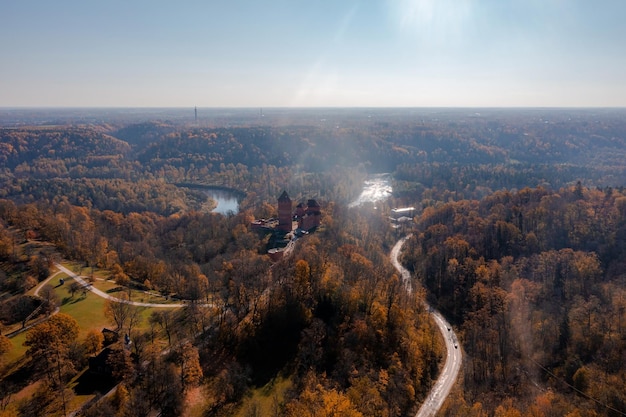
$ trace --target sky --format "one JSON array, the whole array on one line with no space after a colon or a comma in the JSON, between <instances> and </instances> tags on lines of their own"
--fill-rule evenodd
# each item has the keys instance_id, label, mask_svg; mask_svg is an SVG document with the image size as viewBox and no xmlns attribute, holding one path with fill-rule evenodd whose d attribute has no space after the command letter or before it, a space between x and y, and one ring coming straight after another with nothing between
<instances>
[{"instance_id":1,"label":"sky","mask_svg":"<svg viewBox=\"0 0 626 417\"><path fill-rule=\"evenodd\" d=\"M105 1L65 0L0 0L0 107L514 107L625 107L626 99L626 1L622 0L267 0L109 0Z\"/></svg>"}]
</instances>

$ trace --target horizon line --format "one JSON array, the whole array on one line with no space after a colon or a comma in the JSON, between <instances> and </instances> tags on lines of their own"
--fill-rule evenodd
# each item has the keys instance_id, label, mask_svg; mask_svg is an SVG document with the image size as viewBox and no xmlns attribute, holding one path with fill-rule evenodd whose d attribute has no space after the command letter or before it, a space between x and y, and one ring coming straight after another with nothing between
<instances>
[{"instance_id":1,"label":"horizon line","mask_svg":"<svg viewBox=\"0 0 626 417\"><path fill-rule=\"evenodd\" d=\"M608 106L589 105L585 106L578 105L566 106L555 106L547 105L543 106L531 105L510 106L506 105L499 106L495 105L491 106L392 106L335 106L331 105L325 106L197 106L193 105L189 106L72 106L40 106L36 105L14 106L10 106L0 105L0 109L5 110L25 110L48 109L57 109L61 110L78 109L149 109L157 110L166 109L237 109L279 109L283 110L296 109L403 109L626 109L626 105Z\"/></svg>"}]
</instances>

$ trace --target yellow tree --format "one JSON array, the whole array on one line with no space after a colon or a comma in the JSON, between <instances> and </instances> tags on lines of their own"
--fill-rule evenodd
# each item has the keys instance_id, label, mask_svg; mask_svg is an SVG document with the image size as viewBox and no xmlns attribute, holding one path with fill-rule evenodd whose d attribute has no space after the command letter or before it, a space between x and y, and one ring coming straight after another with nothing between
<instances>
[{"instance_id":1,"label":"yellow tree","mask_svg":"<svg viewBox=\"0 0 626 417\"><path fill-rule=\"evenodd\" d=\"M203 375L199 360L199 354L197 349L191 343L187 342L182 346L182 350L180 355L181 377L181 383L184 389L197 385L200 381Z\"/></svg>"},{"instance_id":2,"label":"yellow tree","mask_svg":"<svg viewBox=\"0 0 626 417\"><path fill-rule=\"evenodd\" d=\"M309 265L307 261L301 259L296 262L295 271L294 284L294 290L296 298L300 300L303 300L308 297L311 293L310 273L310 269Z\"/></svg>"},{"instance_id":3,"label":"yellow tree","mask_svg":"<svg viewBox=\"0 0 626 417\"><path fill-rule=\"evenodd\" d=\"M378 381L372 381L368 376L362 376L351 380L351 385L347 392L349 398L364 415L369 416L387 417L390 415L385 403L380 391L384 391L387 381L383 378L379 377ZM387 376L385 371L380 372Z\"/></svg>"},{"instance_id":4,"label":"yellow tree","mask_svg":"<svg viewBox=\"0 0 626 417\"><path fill-rule=\"evenodd\" d=\"M362 413L358 411L347 395L334 389L327 389L319 384L313 388L308 388L303 391L298 399L290 402L286 405L285 415L288 417L363 417Z\"/></svg>"},{"instance_id":5,"label":"yellow tree","mask_svg":"<svg viewBox=\"0 0 626 417\"><path fill-rule=\"evenodd\" d=\"M514 407L512 403L512 399L508 398L501 404L496 408L495 412L494 417L522 417L521 413L518 409Z\"/></svg>"},{"instance_id":6,"label":"yellow tree","mask_svg":"<svg viewBox=\"0 0 626 417\"><path fill-rule=\"evenodd\" d=\"M112 371L112 375L116 380L121 381L126 381L130 380L133 375L134 369L133 363L130 354L129 350L125 349L116 349L112 351L107 360L107 363L110 367Z\"/></svg>"},{"instance_id":7,"label":"yellow tree","mask_svg":"<svg viewBox=\"0 0 626 417\"><path fill-rule=\"evenodd\" d=\"M112 270L112 275L114 280L118 285L127 286L130 284L130 277L125 273L123 269L120 265L116 263L116 264L113 265Z\"/></svg>"},{"instance_id":8,"label":"yellow tree","mask_svg":"<svg viewBox=\"0 0 626 417\"><path fill-rule=\"evenodd\" d=\"M3 335L0 335L0 366L1 368L4 363L4 355L8 353L11 349L12 348L12 344L9 338Z\"/></svg>"},{"instance_id":9,"label":"yellow tree","mask_svg":"<svg viewBox=\"0 0 626 417\"><path fill-rule=\"evenodd\" d=\"M85 352L89 355L94 355L100 351L102 347L104 341L104 337L102 333L96 330L92 329L87 334L83 343L84 349L85 347Z\"/></svg>"},{"instance_id":10,"label":"yellow tree","mask_svg":"<svg viewBox=\"0 0 626 417\"><path fill-rule=\"evenodd\" d=\"M77 338L79 331L79 326L75 319L67 314L59 313L43 323L39 324L28 333L24 345L28 347L26 354L47 377L51 388L60 392L65 415L66 409L66 399L65 384L74 371L74 365L70 358L70 346Z\"/></svg>"}]
</instances>

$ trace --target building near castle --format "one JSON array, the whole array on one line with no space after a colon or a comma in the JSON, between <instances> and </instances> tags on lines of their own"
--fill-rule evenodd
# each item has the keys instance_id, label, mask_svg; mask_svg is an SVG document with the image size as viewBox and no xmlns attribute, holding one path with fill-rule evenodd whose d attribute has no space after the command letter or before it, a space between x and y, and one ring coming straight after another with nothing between
<instances>
[{"instance_id":1,"label":"building near castle","mask_svg":"<svg viewBox=\"0 0 626 417\"><path fill-rule=\"evenodd\" d=\"M319 227L321 218L321 208L317 201L313 199L309 199L306 205L302 203L297 204L294 218L298 224L298 228L306 231L310 231Z\"/></svg>"},{"instance_id":2,"label":"building near castle","mask_svg":"<svg viewBox=\"0 0 626 417\"><path fill-rule=\"evenodd\" d=\"M268 243L268 254L273 261L279 260L288 248L292 246L295 238L313 231L319 227L321 223L321 208L318 202L313 199L308 199L306 203L299 203L294 209L290 198L287 192L284 190L278 199L278 218L262 219L254 220L251 224L252 229L270 233L272 234Z\"/></svg>"},{"instance_id":3,"label":"building near castle","mask_svg":"<svg viewBox=\"0 0 626 417\"><path fill-rule=\"evenodd\" d=\"M415 208L413 207L404 207L402 208L393 208L391 211L391 218L397 220L403 217L405 217L412 218L415 214Z\"/></svg>"},{"instance_id":4,"label":"building near castle","mask_svg":"<svg viewBox=\"0 0 626 417\"><path fill-rule=\"evenodd\" d=\"M396 229L400 228L401 226L412 222L415 214L415 207L404 207L402 208L395 208L391 210L390 218L393 228Z\"/></svg>"},{"instance_id":5,"label":"building near castle","mask_svg":"<svg viewBox=\"0 0 626 417\"><path fill-rule=\"evenodd\" d=\"M277 231L285 233L289 233L293 231L299 231L310 232L320 226L321 222L321 208L318 202L313 199L309 199L306 203L299 203L294 210L291 199L285 190L278 198L278 219L273 218L269 219L259 219L252 222L251 229L259 229L271 231Z\"/></svg>"}]
</instances>

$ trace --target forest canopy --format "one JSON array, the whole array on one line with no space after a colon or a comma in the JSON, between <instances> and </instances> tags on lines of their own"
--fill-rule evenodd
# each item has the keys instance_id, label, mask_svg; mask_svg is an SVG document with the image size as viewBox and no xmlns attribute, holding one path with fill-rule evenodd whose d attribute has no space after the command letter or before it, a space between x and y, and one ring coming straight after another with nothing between
<instances>
[{"instance_id":1,"label":"forest canopy","mask_svg":"<svg viewBox=\"0 0 626 417\"><path fill-rule=\"evenodd\" d=\"M34 313L44 322L27 333L25 348L0 335L0 414L58 413L74 393L68 382L88 367L89 358L105 351L118 394L94 407L83 406L85 415L181 415L200 396L203 415L303 415L401 416L415 412L435 380L445 357L444 344L424 304L426 299L453 323L464 353L463 376L442 411L443 415L542 415L619 416L626 412L626 277L626 110L463 109L437 110L423 109L267 109L263 117L244 110L215 110L212 118L194 121L178 119L146 120L121 113L101 120L83 120L72 111L71 119L39 120L36 111L0 128L0 321L10 331L24 327ZM65 309L90 299L83 286L41 286L60 262L71 261L107 281L120 300L129 301L134 294L156 294L167 302L184 300L184 308L146 311L107 301L101 308L111 327L133 339L132 347L105 340L100 328L80 328ZM286 189L295 203L314 199L321 204L322 225L294 242L292 252L276 263L267 251L285 236L252 229L252 220L278 218L277 199ZM386 200L351 208L369 174L390 173L392 193ZM203 186L234 190L241 196L238 212L222 215L211 211ZM411 271L416 291L408 293L388 259L391 246L407 233L402 261ZM414 206L414 218L392 228L391 207ZM14 398L36 380L43 381L29 403ZM261 389L273 390L272 406L255 402ZM46 355L45 340L58 347L56 356ZM4 361L18 348L25 352L18 360Z\"/></svg>"}]
</instances>

